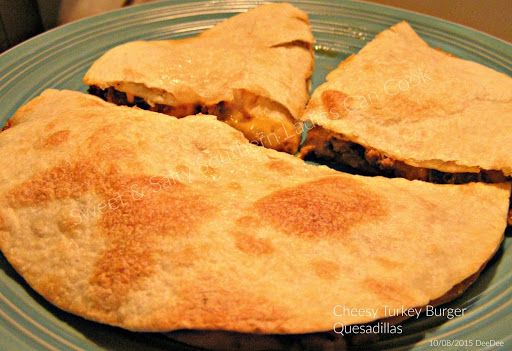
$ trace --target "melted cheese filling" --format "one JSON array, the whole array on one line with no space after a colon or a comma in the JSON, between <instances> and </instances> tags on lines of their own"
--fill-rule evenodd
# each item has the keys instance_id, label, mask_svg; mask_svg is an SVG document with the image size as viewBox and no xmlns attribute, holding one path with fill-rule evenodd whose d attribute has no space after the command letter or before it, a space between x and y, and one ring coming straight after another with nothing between
<instances>
[{"instance_id":1,"label":"melted cheese filling","mask_svg":"<svg viewBox=\"0 0 512 351\"><path fill-rule=\"evenodd\" d=\"M293 154L297 151L300 141L302 128L298 128L288 110L281 105L265 97L255 95L245 90L235 90L233 101L227 102L222 101L215 104L207 105L189 102L177 104L173 96L163 91L157 91L151 90L151 94L148 94L148 89L141 84L127 83L120 83L106 89L100 89L96 87L91 87L90 92L110 102L120 105L138 106L149 110L166 114L179 118L200 113L215 115L222 121L242 132L250 142L280 151L284 151Z\"/></svg>"}]
</instances>

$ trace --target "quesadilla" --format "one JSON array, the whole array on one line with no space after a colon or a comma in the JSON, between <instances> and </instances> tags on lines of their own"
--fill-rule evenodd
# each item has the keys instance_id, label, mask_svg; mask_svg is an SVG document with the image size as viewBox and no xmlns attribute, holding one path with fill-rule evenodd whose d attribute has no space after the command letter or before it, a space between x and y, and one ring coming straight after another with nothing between
<instances>
[{"instance_id":1,"label":"quesadilla","mask_svg":"<svg viewBox=\"0 0 512 351\"><path fill-rule=\"evenodd\" d=\"M363 174L417 179L436 183L503 182L512 180L512 154L508 148L512 143L512 78L477 63L460 59L428 46L406 22L402 22L379 34L357 54L349 57L327 76L327 81L316 89L303 116L310 130L300 155L351 169ZM512 225L512 210L509 219Z\"/></svg>"},{"instance_id":2,"label":"quesadilla","mask_svg":"<svg viewBox=\"0 0 512 351\"><path fill-rule=\"evenodd\" d=\"M277 150L295 153L300 142L301 124L296 122L302 113L309 97L308 93L313 64L312 45L314 41L306 14L289 4L264 4L245 13L234 16L195 37L182 40L152 41L135 41L118 46L108 51L95 62L85 76L83 81L90 86L89 92L113 103L138 107L179 117L200 113L212 114L239 130L252 142Z\"/></svg>"},{"instance_id":3,"label":"quesadilla","mask_svg":"<svg viewBox=\"0 0 512 351\"><path fill-rule=\"evenodd\" d=\"M345 174L322 166L308 165L298 158L249 143L240 132L211 116L199 115L178 119L157 113L109 104L94 96L70 91L48 90L20 109L11 120L13 126L0 133L0 153L11 156L0 158L0 250L31 287L59 308L95 321L122 327L133 331L218 330L254 333L304 333L332 330L333 323L356 324L387 317L383 308L406 308L443 303L461 294L499 247L503 238L510 188L507 184L438 185L422 182ZM376 315L332 315L335 305L376 309Z\"/></svg>"}]
</instances>

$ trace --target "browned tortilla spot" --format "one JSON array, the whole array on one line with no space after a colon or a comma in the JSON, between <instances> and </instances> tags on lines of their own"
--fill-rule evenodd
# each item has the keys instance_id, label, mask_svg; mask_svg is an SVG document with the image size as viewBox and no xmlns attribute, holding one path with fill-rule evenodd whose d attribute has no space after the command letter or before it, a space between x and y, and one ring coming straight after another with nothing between
<instances>
[{"instance_id":1,"label":"browned tortilla spot","mask_svg":"<svg viewBox=\"0 0 512 351\"><path fill-rule=\"evenodd\" d=\"M328 113L328 119L340 119L346 116L347 113L346 100L348 97L347 95L341 92L332 90L325 90L321 96L322 102L325 108Z\"/></svg>"},{"instance_id":2,"label":"browned tortilla spot","mask_svg":"<svg viewBox=\"0 0 512 351\"><path fill-rule=\"evenodd\" d=\"M363 282L363 286L370 292L385 299L391 303L395 302L403 304L413 299L409 296L404 293L407 289L403 289L398 285L394 282L387 283L373 278L366 278Z\"/></svg>"},{"instance_id":3,"label":"browned tortilla spot","mask_svg":"<svg viewBox=\"0 0 512 351\"><path fill-rule=\"evenodd\" d=\"M63 279L47 271L41 279L40 286L40 290L47 296L52 296L52 302L58 304L61 296L66 296L65 287L65 283Z\"/></svg>"},{"instance_id":4,"label":"browned tortilla spot","mask_svg":"<svg viewBox=\"0 0 512 351\"><path fill-rule=\"evenodd\" d=\"M205 257L208 253L210 249L209 245L194 243L196 244L192 244L181 246L176 245L171 254L172 256L172 262L168 262L176 267L189 267L193 266L197 262L201 262L201 259Z\"/></svg>"},{"instance_id":5,"label":"browned tortilla spot","mask_svg":"<svg viewBox=\"0 0 512 351\"><path fill-rule=\"evenodd\" d=\"M44 148L48 148L57 146L65 142L69 139L70 131L68 130L62 130L55 132L50 135L43 141L42 146Z\"/></svg>"},{"instance_id":6,"label":"browned tortilla spot","mask_svg":"<svg viewBox=\"0 0 512 351\"><path fill-rule=\"evenodd\" d=\"M327 280L333 280L338 277L340 273L340 269L336 262L330 260L324 259L316 260L311 262L311 265L315 274L320 278Z\"/></svg>"},{"instance_id":7,"label":"browned tortilla spot","mask_svg":"<svg viewBox=\"0 0 512 351\"><path fill-rule=\"evenodd\" d=\"M83 229L84 225L79 221L75 217L72 213L61 213L57 219L57 225L60 231L65 234L72 236L78 231Z\"/></svg>"},{"instance_id":8,"label":"browned tortilla spot","mask_svg":"<svg viewBox=\"0 0 512 351\"><path fill-rule=\"evenodd\" d=\"M47 224L44 219L40 218L39 219L35 219L30 225L30 229L32 233L39 237L51 236L52 232L52 228L50 228Z\"/></svg>"},{"instance_id":9,"label":"browned tortilla spot","mask_svg":"<svg viewBox=\"0 0 512 351\"><path fill-rule=\"evenodd\" d=\"M169 183L162 180L157 188L154 179L142 176L134 179L126 178L117 179L117 183L112 184L114 193L129 189L134 189L134 196L128 196L122 199L122 205L116 210L107 210L103 216L101 223L105 234L112 238L111 247L96 264L95 272L91 278L91 283L99 288L101 302L102 293L109 293L111 289L116 297L122 297L142 278L146 277L152 273L154 259L158 252L158 240L160 235L189 235L211 210L200 197L195 195L184 185L180 183ZM114 302L110 307L114 309L118 307Z\"/></svg>"},{"instance_id":10,"label":"browned tortilla spot","mask_svg":"<svg viewBox=\"0 0 512 351\"><path fill-rule=\"evenodd\" d=\"M260 224L260 220L256 217L252 216L243 216L236 219L236 224L238 229L247 228L252 228L256 227Z\"/></svg>"},{"instance_id":11,"label":"browned tortilla spot","mask_svg":"<svg viewBox=\"0 0 512 351\"><path fill-rule=\"evenodd\" d=\"M271 170L281 173L284 175L288 175L292 173L293 169L293 167L288 163L284 161L280 160L271 160L266 163L266 167Z\"/></svg>"},{"instance_id":12,"label":"browned tortilla spot","mask_svg":"<svg viewBox=\"0 0 512 351\"><path fill-rule=\"evenodd\" d=\"M400 266L402 264L397 261L389 259L385 257L375 257L375 261L376 260L378 264L387 269L394 269Z\"/></svg>"},{"instance_id":13,"label":"browned tortilla spot","mask_svg":"<svg viewBox=\"0 0 512 351\"><path fill-rule=\"evenodd\" d=\"M270 240L266 238L259 238L252 235L245 234L245 233L238 232L234 234L235 240L235 244L238 249L245 253L253 255L263 255L270 254L274 252L274 248Z\"/></svg>"},{"instance_id":14,"label":"browned tortilla spot","mask_svg":"<svg viewBox=\"0 0 512 351\"><path fill-rule=\"evenodd\" d=\"M176 166L176 172L181 173L182 173L186 174L190 172L190 168L186 165L180 164Z\"/></svg>"},{"instance_id":15,"label":"browned tortilla spot","mask_svg":"<svg viewBox=\"0 0 512 351\"><path fill-rule=\"evenodd\" d=\"M127 158L136 159L136 149L129 147L127 143L116 139L112 137L118 130L121 135L122 127L113 123L107 123L98 129L87 138L88 146L92 153L93 152L92 156L98 159L116 159ZM144 145L139 143L139 150L144 150Z\"/></svg>"},{"instance_id":16,"label":"browned tortilla spot","mask_svg":"<svg viewBox=\"0 0 512 351\"><path fill-rule=\"evenodd\" d=\"M56 126L56 122L54 121L49 121L51 122L47 123L46 128L46 130L50 131Z\"/></svg>"},{"instance_id":17,"label":"browned tortilla spot","mask_svg":"<svg viewBox=\"0 0 512 351\"><path fill-rule=\"evenodd\" d=\"M208 166L202 166L201 169L202 173L206 176L212 178L214 178L217 174L218 173L216 169L214 167Z\"/></svg>"},{"instance_id":18,"label":"browned tortilla spot","mask_svg":"<svg viewBox=\"0 0 512 351\"><path fill-rule=\"evenodd\" d=\"M190 235L198 224L203 221L208 214L212 213L212 208L186 186L177 182L171 183L148 176L124 176L114 169L100 171L87 161L56 167L23 183L9 193L8 198L13 207L37 205L60 199L77 199L87 192L93 192L101 198L102 216L99 221L99 229L109 243L107 250L100 255L90 279L92 287L91 298L96 307L104 310L117 309L130 289L152 273L154 260L158 252L158 240L163 236L177 236Z\"/></svg>"},{"instance_id":19,"label":"browned tortilla spot","mask_svg":"<svg viewBox=\"0 0 512 351\"><path fill-rule=\"evenodd\" d=\"M379 199L378 195L367 189L357 180L343 177L329 177L277 191L272 194L257 201L255 207L261 218L267 221L280 230L288 234L310 239L340 239L349 233L350 229L366 221L372 221L385 215L385 211Z\"/></svg>"},{"instance_id":20,"label":"browned tortilla spot","mask_svg":"<svg viewBox=\"0 0 512 351\"><path fill-rule=\"evenodd\" d=\"M241 187L240 183L236 182L230 182L228 185L229 188L233 190L241 190L242 187Z\"/></svg>"},{"instance_id":21,"label":"browned tortilla spot","mask_svg":"<svg viewBox=\"0 0 512 351\"><path fill-rule=\"evenodd\" d=\"M7 198L11 206L15 208L34 205L40 205L53 200L58 200L68 198L76 199L89 189L93 190L93 185L98 183L98 179L90 163L86 162L72 165L63 164L38 175L14 188L7 194Z\"/></svg>"},{"instance_id":22,"label":"browned tortilla spot","mask_svg":"<svg viewBox=\"0 0 512 351\"><path fill-rule=\"evenodd\" d=\"M153 266L156 254L157 244L154 236L144 237L142 232L137 233L132 233L129 238L120 237L113 240L110 245L110 248L103 252L99 259L96 263L94 271L90 278L90 283L93 288L91 297L96 308L108 311L117 309L121 306L124 296L142 279L149 276L153 270Z\"/></svg>"}]
</instances>

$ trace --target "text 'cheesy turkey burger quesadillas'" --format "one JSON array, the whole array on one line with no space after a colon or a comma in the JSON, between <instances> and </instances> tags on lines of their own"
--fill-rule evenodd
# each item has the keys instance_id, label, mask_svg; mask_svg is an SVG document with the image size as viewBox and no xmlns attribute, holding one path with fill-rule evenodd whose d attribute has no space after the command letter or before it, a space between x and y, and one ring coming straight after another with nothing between
<instances>
[{"instance_id":1,"label":"text 'cheesy turkey burger quesadillas'","mask_svg":"<svg viewBox=\"0 0 512 351\"><path fill-rule=\"evenodd\" d=\"M76 92L48 90L19 110L12 119L12 127L0 133L0 153L17 156L0 158L0 248L7 259L34 289L57 307L89 319L136 331L221 330L254 333L305 333L332 330L334 323L355 324L386 318L384 308L421 307L433 301L444 302L460 294L497 250L503 238L510 187L506 184L437 185L425 182L349 175L321 166L308 165L296 157L250 144L239 132L211 116L199 115L178 119L143 110L109 104L96 97ZM376 316L350 315L332 316L335 305L377 309Z\"/></svg>"},{"instance_id":2,"label":"text 'cheesy turkey burger quesadillas'","mask_svg":"<svg viewBox=\"0 0 512 351\"><path fill-rule=\"evenodd\" d=\"M306 14L289 4L265 4L249 11L235 16L192 38L180 40L130 42L111 49L96 61L84 77L84 82L91 87L89 92L116 104L136 106L178 117L183 117L201 112L214 115L243 132L250 141L278 150L295 153L299 144L301 123L297 122L307 102L308 92L313 65L312 45L314 41Z\"/></svg>"}]
</instances>

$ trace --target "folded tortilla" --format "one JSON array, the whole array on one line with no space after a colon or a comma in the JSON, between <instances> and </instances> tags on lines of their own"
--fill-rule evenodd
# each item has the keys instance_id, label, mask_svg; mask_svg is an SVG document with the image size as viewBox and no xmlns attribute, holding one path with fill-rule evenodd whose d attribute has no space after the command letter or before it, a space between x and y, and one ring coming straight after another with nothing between
<instances>
[{"instance_id":1,"label":"folded tortilla","mask_svg":"<svg viewBox=\"0 0 512 351\"><path fill-rule=\"evenodd\" d=\"M306 14L289 4L264 4L245 13L234 16L195 37L182 40L152 41L135 41L118 46L108 51L95 62L84 77L84 82L91 87L90 92L114 103L139 107L179 117L183 117L201 112L215 115L232 126L242 131L250 141L264 146L291 153L296 153L300 138L295 126L309 98L308 92L313 63L312 45L314 41Z\"/></svg>"},{"instance_id":2,"label":"folded tortilla","mask_svg":"<svg viewBox=\"0 0 512 351\"><path fill-rule=\"evenodd\" d=\"M387 317L384 308L406 308L442 303L460 294L497 250L503 238L510 188L507 184L438 185L425 182L349 175L321 166L308 165L298 158L249 143L240 132L210 116L199 115L178 119L147 111L112 105L94 96L68 91L48 90L24 106L12 118L12 127L0 133L0 152L8 157L0 158L0 249L11 264L37 292L59 308L92 320L136 331L219 330L258 333L302 333L332 330L334 323L365 323ZM376 315L332 313L336 305L377 310Z\"/></svg>"},{"instance_id":3,"label":"folded tortilla","mask_svg":"<svg viewBox=\"0 0 512 351\"><path fill-rule=\"evenodd\" d=\"M464 183L472 181L500 182L510 180L512 175L512 86L512 79L506 75L471 61L463 60L428 46L406 22L401 22L379 34L357 54L349 57L327 76L327 81L314 92L303 119L308 120L312 129L302 152L303 156L311 154L318 158L354 168L367 174L378 174L425 180L438 183Z\"/></svg>"}]
</instances>

